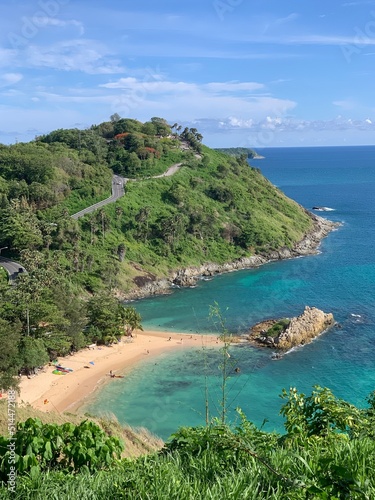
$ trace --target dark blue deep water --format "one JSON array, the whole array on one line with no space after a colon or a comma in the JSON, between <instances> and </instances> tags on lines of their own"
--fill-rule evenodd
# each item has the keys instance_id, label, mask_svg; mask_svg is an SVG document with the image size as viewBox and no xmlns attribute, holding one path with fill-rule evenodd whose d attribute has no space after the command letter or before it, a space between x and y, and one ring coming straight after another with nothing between
<instances>
[{"instance_id":1,"label":"dark blue deep water","mask_svg":"<svg viewBox=\"0 0 375 500\"><path fill-rule=\"evenodd\" d=\"M365 399L375 386L375 146L359 147L279 148L258 150L266 159L251 161L252 166L259 167L265 176L292 198L309 209L317 205L335 209L318 214L343 224L322 242L319 255L272 263L255 270L246 270L219 276L210 281L201 281L196 288L176 290L172 295L143 300L134 304L142 315L144 328L199 333L216 331L215 326L208 318L210 305L218 302L226 319L226 325L232 332L243 332L252 324L265 318L299 315L306 304L332 312L341 327L333 329L310 344L288 354L278 362L270 359L270 351L248 347L232 347L230 361L241 369L240 374L233 374L228 383L228 403L233 410L238 405L258 426L267 418L266 429L282 430L282 419L278 414L282 401L278 396L283 388L294 387L309 394L314 384L330 387L336 395L359 405L365 405ZM122 380L104 387L87 409L90 413L112 412L123 422L136 426L145 426L165 439L181 425L196 425L204 423L204 399L206 383L209 389L211 413L220 412L220 354L214 349L199 349L190 351L186 350L144 362ZM235 418L234 410L229 417Z\"/></svg>"}]
</instances>

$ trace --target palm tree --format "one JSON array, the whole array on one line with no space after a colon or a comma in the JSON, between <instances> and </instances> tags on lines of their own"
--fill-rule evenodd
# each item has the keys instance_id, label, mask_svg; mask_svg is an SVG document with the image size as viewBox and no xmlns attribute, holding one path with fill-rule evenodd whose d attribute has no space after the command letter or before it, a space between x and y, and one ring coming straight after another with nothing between
<instances>
[{"instance_id":1,"label":"palm tree","mask_svg":"<svg viewBox=\"0 0 375 500\"><path fill-rule=\"evenodd\" d=\"M124 243L120 243L118 246L117 250L117 254L120 262L123 262L124 259L126 254L126 246Z\"/></svg>"},{"instance_id":2,"label":"palm tree","mask_svg":"<svg viewBox=\"0 0 375 500\"><path fill-rule=\"evenodd\" d=\"M143 328L141 324L141 317L134 307L127 307L120 310L121 319L123 320L124 330L127 336L132 336L133 331L137 329L143 331Z\"/></svg>"},{"instance_id":3,"label":"palm tree","mask_svg":"<svg viewBox=\"0 0 375 500\"><path fill-rule=\"evenodd\" d=\"M90 218L90 223L91 241L91 245L93 245L95 240L95 234L98 228L97 223L96 214L92 214Z\"/></svg>"},{"instance_id":4,"label":"palm tree","mask_svg":"<svg viewBox=\"0 0 375 500\"><path fill-rule=\"evenodd\" d=\"M117 205L116 205L115 210L117 225L119 228L120 226L120 221L123 214L123 208L121 206Z\"/></svg>"},{"instance_id":5,"label":"palm tree","mask_svg":"<svg viewBox=\"0 0 375 500\"><path fill-rule=\"evenodd\" d=\"M149 217L151 213L151 207L147 206L144 207L143 206L135 216L135 220L137 223L137 233L139 238L144 238L145 243L147 241L148 233L148 229Z\"/></svg>"},{"instance_id":6,"label":"palm tree","mask_svg":"<svg viewBox=\"0 0 375 500\"><path fill-rule=\"evenodd\" d=\"M105 234L106 232L109 228L110 220L107 214L104 209L100 209L98 213L98 218L100 219L102 231L103 244L104 244Z\"/></svg>"}]
</instances>

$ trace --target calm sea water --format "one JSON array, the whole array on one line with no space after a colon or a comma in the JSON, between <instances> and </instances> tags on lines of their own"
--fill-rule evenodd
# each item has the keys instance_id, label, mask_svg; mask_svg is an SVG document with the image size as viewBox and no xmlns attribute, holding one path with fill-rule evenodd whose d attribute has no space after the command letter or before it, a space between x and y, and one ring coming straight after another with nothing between
<instances>
[{"instance_id":1,"label":"calm sea water","mask_svg":"<svg viewBox=\"0 0 375 500\"><path fill-rule=\"evenodd\" d=\"M226 325L231 331L242 332L255 322L271 317L299 315L306 304L333 312L340 326L323 335L310 344L294 351L277 361L272 361L270 351L241 346L231 348L232 375L228 383L227 402L231 409L228 418L235 419L235 407L241 407L251 421L259 425L266 419L265 429L282 430L283 419L278 415L282 402L279 396L283 388L294 387L309 394L314 384L330 387L336 395L359 405L365 405L365 398L375 387L375 162L375 147L274 148L259 151L266 159L251 161L252 165L260 168L264 175L291 197L309 209L316 205L329 207L335 210L318 214L343 224L323 241L319 255L268 264L259 269L240 271L216 277L210 281L200 281L197 287L176 290L172 295L143 300L134 304L143 317L144 328L196 333L217 332L216 325L208 318L210 306L217 302L226 319ZM186 350L152 360L146 360L122 380L105 386L86 410L92 413L112 412L123 422L136 426L144 426L165 439L181 425L198 425L204 423L205 392L208 387L211 416L220 413L221 355L216 349L198 349L190 351ZM238 366L241 371L237 375L233 369Z\"/></svg>"}]
</instances>

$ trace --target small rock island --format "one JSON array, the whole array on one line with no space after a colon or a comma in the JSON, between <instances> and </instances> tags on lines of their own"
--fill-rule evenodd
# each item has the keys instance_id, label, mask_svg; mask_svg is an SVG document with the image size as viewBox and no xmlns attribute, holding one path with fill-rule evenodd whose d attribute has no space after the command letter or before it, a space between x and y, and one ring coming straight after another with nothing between
<instances>
[{"instance_id":1,"label":"small rock island","mask_svg":"<svg viewBox=\"0 0 375 500\"><path fill-rule=\"evenodd\" d=\"M298 317L266 320L255 325L251 329L249 333L249 339L260 345L284 351L296 346L299 346L308 343L321 333L334 325L335 321L332 313L327 313L314 307L306 306L302 314Z\"/></svg>"}]
</instances>

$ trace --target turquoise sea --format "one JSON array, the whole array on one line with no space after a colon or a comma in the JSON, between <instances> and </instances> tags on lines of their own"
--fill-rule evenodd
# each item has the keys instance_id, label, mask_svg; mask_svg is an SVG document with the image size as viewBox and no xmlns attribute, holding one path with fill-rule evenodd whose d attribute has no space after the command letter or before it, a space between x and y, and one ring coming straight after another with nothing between
<instances>
[{"instance_id":1,"label":"turquoise sea","mask_svg":"<svg viewBox=\"0 0 375 500\"><path fill-rule=\"evenodd\" d=\"M329 331L310 344L289 353L282 360L272 361L270 351L241 345L231 348L232 375L228 382L227 401L231 409L229 419L236 419L234 408L240 406L249 419L259 425L266 419L265 429L282 431L283 420L278 414L282 402L279 396L282 389L294 386L302 392L310 393L313 385L328 386L339 396L359 405L366 405L365 398L375 387L375 146L352 147L270 148L258 151L266 158L251 161L251 165L260 168L264 175L287 194L305 207L324 206L335 210L318 214L343 224L322 242L319 255L271 263L254 270L245 270L218 276L209 281L200 281L197 287L175 290L171 295L141 300L134 304L142 315L144 328L197 333L217 332L216 325L208 318L210 305L218 303L225 318L227 328L234 332L243 332L252 324L265 318L299 315L307 304L333 313L340 326ZM180 426L204 424L205 388L208 387L211 416L215 416L220 409L221 388L220 367L222 360L219 350L197 348L146 360L122 380L105 386L85 409L91 413L114 413L120 421L135 426L144 426L165 439ZM233 371L238 366L242 371L238 374Z\"/></svg>"}]
</instances>

